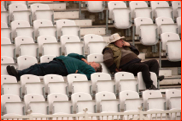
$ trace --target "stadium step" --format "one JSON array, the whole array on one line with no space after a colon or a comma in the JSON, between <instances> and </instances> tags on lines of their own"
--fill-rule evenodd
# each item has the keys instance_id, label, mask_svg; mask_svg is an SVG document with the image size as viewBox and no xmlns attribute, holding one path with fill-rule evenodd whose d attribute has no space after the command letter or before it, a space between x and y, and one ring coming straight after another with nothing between
<instances>
[{"instance_id":1,"label":"stadium step","mask_svg":"<svg viewBox=\"0 0 182 121\"><path fill-rule=\"evenodd\" d=\"M66 3L55 3L53 4L48 4L51 10L58 11L62 10L66 10Z\"/></svg>"},{"instance_id":2,"label":"stadium step","mask_svg":"<svg viewBox=\"0 0 182 121\"><path fill-rule=\"evenodd\" d=\"M92 20L90 19L84 19L82 20L74 20L77 26L84 27L92 27Z\"/></svg>"},{"instance_id":3,"label":"stadium step","mask_svg":"<svg viewBox=\"0 0 182 121\"><path fill-rule=\"evenodd\" d=\"M54 12L54 18L55 20L60 19L78 19L79 17L79 11L66 11L62 12Z\"/></svg>"},{"instance_id":4,"label":"stadium step","mask_svg":"<svg viewBox=\"0 0 182 121\"><path fill-rule=\"evenodd\" d=\"M180 85L181 87L181 75L174 75L169 77L165 77L165 79L160 82L160 85L165 85L163 86L168 85L172 85L170 86L176 85Z\"/></svg>"},{"instance_id":5,"label":"stadium step","mask_svg":"<svg viewBox=\"0 0 182 121\"><path fill-rule=\"evenodd\" d=\"M99 28L91 27L93 28L90 27L88 28L81 28L80 33L81 36L83 36L87 34L91 34L104 35L106 34L106 28Z\"/></svg>"}]
</instances>

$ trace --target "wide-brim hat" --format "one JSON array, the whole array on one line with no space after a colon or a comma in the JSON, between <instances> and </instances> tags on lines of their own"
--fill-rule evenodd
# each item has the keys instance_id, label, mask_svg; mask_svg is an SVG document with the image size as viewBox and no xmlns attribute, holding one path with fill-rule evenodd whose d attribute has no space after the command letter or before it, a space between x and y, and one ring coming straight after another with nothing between
<instances>
[{"instance_id":1,"label":"wide-brim hat","mask_svg":"<svg viewBox=\"0 0 182 121\"><path fill-rule=\"evenodd\" d=\"M109 37L109 41L106 42L109 44L115 42L118 40L123 39L125 39L125 36L121 36L117 33L114 34Z\"/></svg>"}]
</instances>

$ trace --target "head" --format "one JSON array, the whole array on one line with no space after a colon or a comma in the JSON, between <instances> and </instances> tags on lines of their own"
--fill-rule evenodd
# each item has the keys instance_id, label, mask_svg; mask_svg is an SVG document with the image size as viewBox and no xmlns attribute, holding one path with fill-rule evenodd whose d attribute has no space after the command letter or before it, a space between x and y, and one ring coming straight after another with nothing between
<instances>
[{"instance_id":1,"label":"head","mask_svg":"<svg viewBox=\"0 0 182 121\"><path fill-rule=\"evenodd\" d=\"M101 64L94 62L89 62L88 65L92 66L95 70L97 72L102 72L102 68Z\"/></svg>"},{"instance_id":2,"label":"head","mask_svg":"<svg viewBox=\"0 0 182 121\"><path fill-rule=\"evenodd\" d=\"M121 48L121 46L122 48L124 44L123 39L120 39L114 42L114 43L116 46Z\"/></svg>"},{"instance_id":3,"label":"head","mask_svg":"<svg viewBox=\"0 0 182 121\"><path fill-rule=\"evenodd\" d=\"M112 43L119 47L123 47L123 39L126 37L122 36L122 38L118 33L114 33L116 34L111 35L108 42L109 44Z\"/></svg>"}]
</instances>

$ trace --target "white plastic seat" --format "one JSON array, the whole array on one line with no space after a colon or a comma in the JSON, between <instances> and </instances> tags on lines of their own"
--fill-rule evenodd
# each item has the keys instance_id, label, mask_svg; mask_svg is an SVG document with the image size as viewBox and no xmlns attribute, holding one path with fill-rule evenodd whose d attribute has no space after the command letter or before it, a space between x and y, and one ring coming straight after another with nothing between
<instances>
[{"instance_id":1,"label":"white plastic seat","mask_svg":"<svg viewBox=\"0 0 182 121\"><path fill-rule=\"evenodd\" d=\"M142 99L137 97L138 98L133 98L125 99L124 104L124 108L125 112L134 111L139 111L139 108L142 108L143 104L143 100Z\"/></svg>"},{"instance_id":2,"label":"white plastic seat","mask_svg":"<svg viewBox=\"0 0 182 121\"><path fill-rule=\"evenodd\" d=\"M178 17L176 20L178 27L178 33L181 34L181 17Z\"/></svg>"},{"instance_id":3,"label":"white plastic seat","mask_svg":"<svg viewBox=\"0 0 182 121\"><path fill-rule=\"evenodd\" d=\"M52 27L53 25L51 21L49 20L41 19L37 19L39 20L35 20L33 21L34 31L35 37L39 36L38 35L38 28L41 27Z\"/></svg>"},{"instance_id":4,"label":"white plastic seat","mask_svg":"<svg viewBox=\"0 0 182 121\"><path fill-rule=\"evenodd\" d=\"M103 49L105 48L107 44L105 44L107 43L103 41L99 41L97 42L89 42L88 45L88 53L90 54L97 53L102 54Z\"/></svg>"},{"instance_id":5,"label":"white plastic seat","mask_svg":"<svg viewBox=\"0 0 182 121\"><path fill-rule=\"evenodd\" d=\"M9 13L5 11L2 12L1 10L1 22L6 23L8 26L8 21Z\"/></svg>"},{"instance_id":6,"label":"white plastic seat","mask_svg":"<svg viewBox=\"0 0 182 121\"><path fill-rule=\"evenodd\" d=\"M36 9L34 18L35 20L42 19L48 20L53 22L54 18L54 12L51 10L37 10Z\"/></svg>"},{"instance_id":7,"label":"white plastic seat","mask_svg":"<svg viewBox=\"0 0 182 121\"><path fill-rule=\"evenodd\" d=\"M58 115L62 114L62 115L66 114L67 115L72 113L72 102L70 101L66 101L63 100L59 101L54 101L52 105L53 109L52 113L54 114L52 115ZM54 118L53 118L53 120L58 120ZM62 119L66 119L66 120L68 119L64 118ZM73 120L72 117L71 119ZM69 119L70 121L70 118Z\"/></svg>"},{"instance_id":8,"label":"white plastic seat","mask_svg":"<svg viewBox=\"0 0 182 121\"><path fill-rule=\"evenodd\" d=\"M181 95L177 96L179 97L171 97L169 100L169 107L170 111L181 110ZM179 113L170 113L169 116L170 120L180 120L181 116L181 114Z\"/></svg>"},{"instance_id":9,"label":"white plastic seat","mask_svg":"<svg viewBox=\"0 0 182 121\"><path fill-rule=\"evenodd\" d=\"M146 7L144 8L138 8L134 9L134 18L142 17L151 18L152 18L152 9L150 7ZM132 0L132 2L133 2L133 1Z\"/></svg>"},{"instance_id":10,"label":"white plastic seat","mask_svg":"<svg viewBox=\"0 0 182 121\"><path fill-rule=\"evenodd\" d=\"M1 45L6 44L11 44L11 29L9 28L4 28L2 29L1 30Z\"/></svg>"},{"instance_id":11,"label":"white plastic seat","mask_svg":"<svg viewBox=\"0 0 182 121\"><path fill-rule=\"evenodd\" d=\"M65 45L65 55L67 55L71 53L78 53L76 54L84 55L84 44L81 42L66 42Z\"/></svg>"},{"instance_id":12,"label":"white plastic seat","mask_svg":"<svg viewBox=\"0 0 182 121\"><path fill-rule=\"evenodd\" d=\"M116 8L118 9L113 9L113 16L114 24L115 28L120 29L127 29L131 27L131 16L130 18L131 13L129 8L118 8L120 9Z\"/></svg>"},{"instance_id":13,"label":"white plastic seat","mask_svg":"<svg viewBox=\"0 0 182 121\"><path fill-rule=\"evenodd\" d=\"M29 104L31 102L40 102L45 101L45 99L42 95L34 94L28 94L24 96L24 101L27 109Z\"/></svg>"},{"instance_id":14,"label":"white plastic seat","mask_svg":"<svg viewBox=\"0 0 182 121\"><path fill-rule=\"evenodd\" d=\"M180 61L181 61L181 41L179 40L175 41L175 40L171 41L167 41L166 46L167 57L169 61L175 61L173 62Z\"/></svg>"},{"instance_id":15,"label":"white plastic seat","mask_svg":"<svg viewBox=\"0 0 182 121\"><path fill-rule=\"evenodd\" d=\"M1 56L5 56L13 58L15 57L14 53L15 55L15 46L12 44L7 44L5 45L1 45Z\"/></svg>"},{"instance_id":16,"label":"white plastic seat","mask_svg":"<svg viewBox=\"0 0 182 121\"><path fill-rule=\"evenodd\" d=\"M45 43L49 43L58 44L56 38L53 36L46 35L42 36L39 36L37 39L37 40L39 47L39 54L42 54L44 50L43 47Z\"/></svg>"},{"instance_id":17,"label":"white plastic seat","mask_svg":"<svg viewBox=\"0 0 182 121\"><path fill-rule=\"evenodd\" d=\"M45 4L33 4L30 6L31 12L32 10L33 20L35 20L35 12L39 10L50 10L49 5Z\"/></svg>"},{"instance_id":18,"label":"white plastic seat","mask_svg":"<svg viewBox=\"0 0 182 121\"><path fill-rule=\"evenodd\" d=\"M33 38L34 38L34 31L33 27L25 27L21 28L16 28L15 33L15 37L22 36L27 36Z\"/></svg>"},{"instance_id":19,"label":"white plastic seat","mask_svg":"<svg viewBox=\"0 0 182 121\"><path fill-rule=\"evenodd\" d=\"M78 26L62 26L61 31L61 36L65 35L69 35L80 36L80 27Z\"/></svg>"},{"instance_id":20,"label":"white plastic seat","mask_svg":"<svg viewBox=\"0 0 182 121\"><path fill-rule=\"evenodd\" d=\"M23 20L28 22L31 23L31 11L27 10L23 10L25 11L14 11L12 14L12 20Z\"/></svg>"},{"instance_id":21,"label":"white plastic seat","mask_svg":"<svg viewBox=\"0 0 182 121\"><path fill-rule=\"evenodd\" d=\"M158 17L166 17L173 18L172 14L173 15L172 13L173 11L171 7L158 7L160 8L156 8L155 11L155 15L156 19Z\"/></svg>"},{"instance_id":22,"label":"white plastic seat","mask_svg":"<svg viewBox=\"0 0 182 121\"><path fill-rule=\"evenodd\" d=\"M13 3L15 4L10 4L9 7L10 20L12 20L12 15L14 11L21 11L28 10L27 7L27 5L20 3Z\"/></svg>"},{"instance_id":23,"label":"white plastic seat","mask_svg":"<svg viewBox=\"0 0 182 121\"><path fill-rule=\"evenodd\" d=\"M181 7L181 2L179 1L172 1L172 5L174 17L177 17L178 16L177 9Z\"/></svg>"},{"instance_id":24,"label":"white plastic seat","mask_svg":"<svg viewBox=\"0 0 182 121\"><path fill-rule=\"evenodd\" d=\"M40 57L40 63L48 63L53 60L56 56L50 55L44 55Z\"/></svg>"},{"instance_id":25,"label":"white plastic seat","mask_svg":"<svg viewBox=\"0 0 182 121\"><path fill-rule=\"evenodd\" d=\"M179 98L177 97L181 97L181 90L175 89L168 89L166 92L166 103L167 109L172 109L171 105L172 106L170 103L170 102L171 98L175 97ZM171 103L176 104L172 102L171 102ZM179 108L182 106L177 107ZM175 108L176 108L176 107L175 106Z\"/></svg>"},{"instance_id":26,"label":"white plastic seat","mask_svg":"<svg viewBox=\"0 0 182 121\"><path fill-rule=\"evenodd\" d=\"M12 76L11 79L12 77L14 80L14 82L10 81L8 83L8 80L5 80L7 81L2 84L2 93L0 94L6 95L7 94L11 94L15 95L20 96L20 87L21 87L19 83L18 84L16 78L14 79ZM5 76L7 77L3 77L6 78L11 78L9 77L6 76L10 76L8 75Z\"/></svg>"},{"instance_id":27,"label":"white plastic seat","mask_svg":"<svg viewBox=\"0 0 182 121\"><path fill-rule=\"evenodd\" d=\"M41 26L43 27L39 27L38 30L38 36L44 36L42 35L47 36L55 36L53 37L57 38L57 32L56 27L52 26Z\"/></svg>"},{"instance_id":28,"label":"white plastic seat","mask_svg":"<svg viewBox=\"0 0 182 121\"><path fill-rule=\"evenodd\" d=\"M87 1L87 10L90 12L94 12L92 13L98 12L102 12L104 9L104 2L102 1Z\"/></svg>"},{"instance_id":29,"label":"white plastic seat","mask_svg":"<svg viewBox=\"0 0 182 121\"><path fill-rule=\"evenodd\" d=\"M161 7L159 8L164 7L169 7L169 5L167 1L150 1L151 6L153 14L153 17L156 17L155 10L155 9Z\"/></svg>"},{"instance_id":30,"label":"white plastic seat","mask_svg":"<svg viewBox=\"0 0 182 121\"><path fill-rule=\"evenodd\" d=\"M181 17L181 7L177 9L177 17Z\"/></svg>"},{"instance_id":31,"label":"white plastic seat","mask_svg":"<svg viewBox=\"0 0 182 121\"><path fill-rule=\"evenodd\" d=\"M39 114L37 115L41 114L45 114L44 115L48 114L48 109L47 111L48 107L48 103L46 101L42 101L34 102L33 101L29 103L27 109L27 111L31 111L31 115Z\"/></svg>"},{"instance_id":32,"label":"white plastic seat","mask_svg":"<svg viewBox=\"0 0 182 121\"><path fill-rule=\"evenodd\" d=\"M96 93L95 97L97 109L97 112L100 112L101 111L99 107L100 107L100 105L101 101L106 100L115 100L116 98L115 94L111 92L103 91L104 92L100 92Z\"/></svg>"},{"instance_id":33,"label":"white plastic seat","mask_svg":"<svg viewBox=\"0 0 182 121\"><path fill-rule=\"evenodd\" d=\"M16 54L21 55L19 56L27 55L35 57L37 57L38 51L38 45L34 43L34 42L33 38L26 36L19 36L15 38L16 52ZM27 49L28 48L30 49Z\"/></svg>"},{"instance_id":34,"label":"white plastic seat","mask_svg":"<svg viewBox=\"0 0 182 121\"><path fill-rule=\"evenodd\" d=\"M24 115L25 111L24 113L25 109L25 104L22 102L8 102L6 103L5 104L5 108L6 112L4 113L9 114L13 114Z\"/></svg>"},{"instance_id":35,"label":"white plastic seat","mask_svg":"<svg viewBox=\"0 0 182 121\"><path fill-rule=\"evenodd\" d=\"M20 20L16 20L12 22L11 23L12 35L13 39L15 36L15 32L17 28L30 27L30 25L28 21Z\"/></svg>"},{"instance_id":36,"label":"white plastic seat","mask_svg":"<svg viewBox=\"0 0 182 121\"><path fill-rule=\"evenodd\" d=\"M17 79L13 76L9 75L1 75L1 85L5 83L17 83Z\"/></svg>"},{"instance_id":37,"label":"white plastic seat","mask_svg":"<svg viewBox=\"0 0 182 121\"><path fill-rule=\"evenodd\" d=\"M24 55L25 56L19 56L17 59L18 69L21 70L25 69L37 63L38 63L36 58L32 56L28 56Z\"/></svg>"},{"instance_id":38,"label":"white plastic seat","mask_svg":"<svg viewBox=\"0 0 182 121\"><path fill-rule=\"evenodd\" d=\"M57 20L56 23L57 31L57 35L59 39L61 35L61 30L63 26L76 26L76 24L74 20Z\"/></svg>"},{"instance_id":39,"label":"white plastic seat","mask_svg":"<svg viewBox=\"0 0 182 121\"><path fill-rule=\"evenodd\" d=\"M32 113L29 115L36 116L45 116L45 114L39 113ZM34 118L31 120L47 120L47 118ZM34 110L36 110L35 108ZM36 107L36 106L35 105L35 107ZM46 107L46 106L45 105L45 107ZM43 108L43 110L44 110L44 109Z\"/></svg>"},{"instance_id":40,"label":"white plastic seat","mask_svg":"<svg viewBox=\"0 0 182 121\"><path fill-rule=\"evenodd\" d=\"M127 8L126 3L123 1L109 1L108 3L109 15L109 19L113 19L113 9L116 8Z\"/></svg>"},{"instance_id":41,"label":"white plastic seat","mask_svg":"<svg viewBox=\"0 0 182 121\"><path fill-rule=\"evenodd\" d=\"M8 28L8 27L7 23L3 22L1 22L1 28Z\"/></svg>"},{"instance_id":42,"label":"white plastic seat","mask_svg":"<svg viewBox=\"0 0 182 121\"><path fill-rule=\"evenodd\" d=\"M13 58L5 56L1 56L1 75L9 75L7 72L6 68L8 65L15 66L15 63Z\"/></svg>"},{"instance_id":43,"label":"white plastic seat","mask_svg":"<svg viewBox=\"0 0 182 121\"><path fill-rule=\"evenodd\" d=\"M96 102L93 100L89 100L87 101L83 100L85 101L79 100L79 102L78 100L76 104L77 110L76 108L77 114L79 114L83 113L83 109L84 111L87 107L88 110L86 111L89 113L96 113L96 109L95 105L96 107Z\"/></svg>"},{"instance_id":44,"label":"white plastic seat","mask_svg":"<svg viewBox=\"0 0 182 121\"><path fill-rule=\"evenodd\" d=\"M136 8L147 8L148 6L146 2L144 1L131 1L130 3L129 1L129 5L131 10L131 16L133 19L135 15L134 12Z\"/></svg>"},{"instance_id":45,"label":"white plastic seat","mask_svg":"<svg viewBox=\"0 0 182 121\"><path fill-rule=\"evenodd\" d=\"M162 48L162 50L166 50L166 47L167 41L174 40L180 40L179 35L175 33L167 32L162 34L161 34Z\"/></svg>"},{"instance_id":46,"label":"white plastic seat","mask_svg":"<svg viewBox=\"0 0 182 121\"><path fill-rule=\"evenodd\" d=\"M123 110L125 109L125 100L130 99L139 99L139 96L137 92L129 90L124 90L126 91L123 91L119 93L120 105L120 109ZM134 108L133 109L134 111Z\"/></svg>"},{"instance_id":47,"label":"white plastic seat","mask_svg":"<svg viewBox=\"0 0 182 121\"><path fill-rule=\"evenodd\" d=\"M43 51L42 49L42 55L49 55L60 56L61 54L61 50L60 43L44 43L42 46Z\"/></svg>"}]
</instances>

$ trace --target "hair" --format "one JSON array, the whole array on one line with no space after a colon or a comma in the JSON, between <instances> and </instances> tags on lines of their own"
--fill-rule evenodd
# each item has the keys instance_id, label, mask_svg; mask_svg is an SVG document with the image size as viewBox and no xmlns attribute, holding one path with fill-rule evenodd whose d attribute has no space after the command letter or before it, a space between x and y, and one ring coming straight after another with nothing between
<instances>
[{"instance_id":1,"label":"hair","mask_svg":"<svg viewBox=\"0 0 182 121\"><path fill-rule=\"evenodd\" d=\"M99 62L98 65L99 63L99 67L96 67L96 72L102 72L102 66Z\"/></svg>"}]
</instances>

